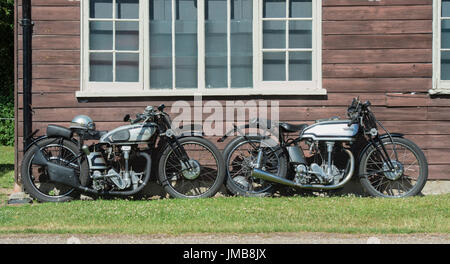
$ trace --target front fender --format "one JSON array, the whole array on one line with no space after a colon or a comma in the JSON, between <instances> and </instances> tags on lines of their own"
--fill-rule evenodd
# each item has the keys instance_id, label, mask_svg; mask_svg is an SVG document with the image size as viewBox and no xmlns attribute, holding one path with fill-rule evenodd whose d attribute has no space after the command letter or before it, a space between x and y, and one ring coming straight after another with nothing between
<instances>
[{"instance_id":1,"label":"front fender","mask_svg":"<svg viewBox=\"0 0 450 264\"><path fill-rule=\"evenodd\" d=\"M202 132L196 131L187 131L183 132L179 134L176 135L177 139L178 139L191 136L198 137L203 137L206 135Z\"/></svg>"},{"instance_id":2,"label":"front fender","mask_svg":"<svg viewBox=\"0 0 450 264\"><path fill-rule=\"evenodd\" d=\"M371 142L368 142L359 155L359 159L357 160L361 161L361 159L365 152L369 149L372 144ZM404 136L404 134L398 133L391 133L390 136L393 138L403 138ZM381 134L380 137L381 140L389 137L389 134Z\"/></svg>"},{"instance_id":3,"label":"front fender","mask_svg":"<svg viewBox=\"0 0 450 264\"><path fill-rule=\"evenodd\" d=\"M203 127L200 125L192 124L188 126L180 126L179 128L175 129L175 133L177 138L181 138L189 136L204 137L205 135L204 131L203 133Z\"/></svg>"}]
</instances>

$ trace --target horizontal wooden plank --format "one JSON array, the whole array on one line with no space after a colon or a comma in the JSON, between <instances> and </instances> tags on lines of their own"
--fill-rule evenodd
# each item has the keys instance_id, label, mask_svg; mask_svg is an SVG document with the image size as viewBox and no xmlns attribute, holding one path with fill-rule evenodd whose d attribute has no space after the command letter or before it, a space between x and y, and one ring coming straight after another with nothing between
<instances>
[{"instance_id":1,"label":"horizontal wooden plank","mask_svg":"<svg viewBox=\"0 0 450 264\"><path fill-rule=\"evenodd\" d=\"M419 63L389 64L383 63L385 64L323 64L323 77L326 78L392 78L411 77L415 78L422 77L432 77L432 63Z\"/></svg>"},{"instance_id":2,"label":"horizontal wooden plank","mask_svg":"<svg viewBox=\"0 0 450 264\"><path fill-rule=\"evenodd\" d=\"M161 98L152 100L147 97L137 98L107 98L77 99L74 92L62 93L52 92L54 93L38 92L33 94L32 103L33 101L33 108L67 108L90 107L102 107L106 106L115 107L121 106L123 107L136 106L159 105L164 103L167 107L178 101L185 101L193 106L193 101L187 97L169 98ZM217 102L225 106L226 104L241 101L245 103L249 101L257 102L258 105L264 102L270 106L273 100L278 103L280 107L320 106L343 106L347 108L355 94L339 93L330 93L326 96L317 97L313 96L295 96L283 97L277 96L275 97L267 96L263 98L259 97L206 97L203 98L203 105L214 102ZM385 106L385 98L384 94L368 93L360 96L362 100L370 100L372 105L381 106ZM22 96L19 92L18 101L18 107L22 109Z\"/></svg>"},{"instance_id":3,"label":"horizontal wooden plank","mask_svg":"<svg viewBox=\"0 0 450 264\"><path fill-rule=\"evenodd\" d=\"M450 158L449 160L450 154L450 149L430 149L425 151L427 160L429 164L440 164L444 165L445 164L450 165Z\"/></svg>"},{"instance_id":4,"label":"horizontal wooden plank","mask_svg":"<svg viewBox=\"0 0 450 264\"><path fill-rule=\"evenodd\" d=\"M420 122L414 121L384 121L383 124L391 133L400 133L412 135L446 135L450 134L450 121L424 121Z\"/></svg>"},{"instance_id":5,"label":"horizontal wooden plank","mask_svg":"<svg viewBox=\"0 0 450 264\"><path fill-rule=\"evenodd\" d=\"M431 112L435 112L439 111L446 112L450 104L450 97L446 96L438 97L431 96L428 94L408 94L388 93L386 96L386 105L390 107L416 106L430 106Z\"/></svg>"},{"instance_id":6,"label":"horizontal wooden plank","mask_svg":"<svg viewBox=\"0 0 450 264\"><path fill-rule=\"evenodd\" d=\"M49 65L59 65L63 64L74 65L80 65L80 51L54 50L33 50L32 57L33 65L43 65L41 64ZM23 50L18 51L18 56L19 68L21 67L23 58Z\"/></svg>"},{"instance_id":7,"label":"horizontal wooden plank","mask_svg":"<svg viewBox=\"0 0 450 264\"><path fill-rule=\"evenodd\" d=\"M80 36L80 21L35 21L35 24L33 28L33 36L42 35L75 35ZM18 34L21 35L22 33L22 28L18 26Z\"/></svg>"},{"instance_id":8,"label":"horizontal wooden plank","mask_svg":"<svg viewBox=\"0 0 450 264\"><path fill-rule=\"evenodd\" d=\"M33 50L80 50L80 36L64 35L65 36L42 35L33 36L32 42ZM22 36L18 36L18 50L22 49L23 41Z\"/></svg>"},{"instance_id":9,"label":"horizontal wooden plank","mask_svg":"<svg viewBox=\"0 0 450 264\"><path fill-rule=\"evenodd\" d=\"M380 6L407 5L431 5L433 2L433 0L385 0L379 1L357 0L323 0L323 6L371 6L375 5Z\"/></svg>"},{"instance_id":10,"label":"horizontal wooden plank","mask_svg":"<svg viewBox=\"0 0 450 264\"><path fill-rule=\"evenodd\" d=\"M60 6L43 6L33 5L32 10L32 17L33 21L80 21L80 10L79 6L62 5ZM22 10L20 7L18 10L18 17L21 18L22 16Z\"/></svg>"},{"instance_id":11,"label":"horizontal wooden plank","mask_svg":"<svg viewBox=\"0 0 450 264\"><path fill-rule=\"evenodd\" d=\"M44 6L61 5L65 5L63 6L70 5L79 6L81 0L33 0L32 2L32 6ZM22 0L17 0L17 5L19 5L19 7L22 3Z\"/></svg>"},{"instance_id":12,"label":"horizontal wooden plank","mask_svg":"<svg viewBox=\"0 0 450 264\"><path fill-rule=\"evenodd\" d=\"M80 80L58 79L32 79L32 89L34 93L47 92L59 93L64 92L74 92L80 90ZM18 82L17 87L19 93L23 93L23 80L19 78Z\"/></svg>"},{"instance_id":13,"label":"horizontal wooden plank","mask_svg":"<svg viewBox=\"0 0 450 264\"><path fill-rule=\"evenodd\" d=\"M450 108L448 107L429 107L428 110L427 119L430 120L450 120Z\"/></svg>"},{"instance_id":14,"label":"horizontal wooden plank","mask_svg":"<svg viewBox=\"0 0 450 264\"><path fill-rule=\"evenodd\" d=\"M123 116L129 113L141 113L144 107L129 106L131 107L113 107L109 106L105 107L100 107L80 107L75 109L67 108L34 108L33 121L50 122L60 122L69 121L73 118L74 114L79 114L88 115L96 121L107 122L115 122L122 119ZM309 121L336 116L343 118L347 118L347 106L343 107L292 107L266 108L269 117L278 114L278 119L284 121ZM374 107L372 109L377 118L382 121L388 120L393 121L425 121L427 116L427 109L422 107L398 108ZM227 121L228 115L234 108L223 108L214 108L214 114L209 113L204 109L203 111L202 120L210 120L214 116L214 120L222 122ZM166 111L174 118L180 115L181 111L167 106ZM182 113L185 115L190 113L191 120L194 120L194 108L190 107L185 111L190 111L185 113L183 109ZM246 113L245 120L249 120L249 108L237 107ZM257 114L257 106L252 113ZM20 113L18 121L23 121ZM235 112L234 118L238 118Z\"/></svg>"},{"instance_id":15,"label":"horizontal wooden plank","mask_svg":"<svg viewBox=\"0 0 450 264\"><path fill-rule=\"evenodd\" d=\"M325 21L322 23L323 27L323 34L328 35L344 35L348 34L351 35L366 34L364 35L377 34L385 35L388 34L405 34L432 33L432 20L406 20L402 21L394 20L390 20L388 21L359 21L356 23L353 21Z\"/></svg>"},{"instance_id":16,"label":"horizontal wooden plank","mask_svg":"<svg viewBox=\"0 0 450 264\"><path fill-rule=\"evenodd\" d=\"M448 135L408 135L405 137L416 143L420 148L425 149L450 149L450 134L446 134Z\"/></svg>"},{"instance_id":17,"label":"horizontal wooden plank","mask_svg":"<svg viewBox=\"0 0 450 264\"><path fill-rule=\"evenodd\" d=\"M450 165L429 165L429 179L432 180L450 180Z\"/></svg>"},{"instance_id":18,"label":"horizontal wooden plank","mask_svg":"<svg viewBox=\"0 0 450 264\"><path fill-rule=\"evenodd\" d=\"M79 80L80 76L80 65L32 65L32 71L33 79L66 79ZM22 78L22 69L20 66L18 69L18 78Z\"/></svg>"},{"instance_id":19,"label":"horizontal wooden plank","mask_svg":"<svg viewBox=\"0 0 450 264\"><path fill-rule=\"evenodd\" d=\"M372 92L379 92L425 92L432 88L432 82L431 78L323 78L323 87L329 92L340 92L355 93L355 97L361 93Z\"/></svg>"},{"instance_id":20,"label":"horizontal wooden plank","mask_svg":"<svg viewBox=\"0 0 450 264\"><path fill-rule=\"evenodd\" d=\"M432 63L432 49L377 49L375 50L323 50L322 55L322 62L325 64L330 64L334 63L347 64L376 63Z\"/></svg>"},{"instance_id":21,"label":"horizontal wooden plank","mask_svg":"<svg viewBox=\"0 0 450 264\"><path fill-rule=\"evenodd\" d=\"M327 35L323 36L323 49L335 50L372 49L430 49L432 46L432 34L402 34L400 35Z\"/></svg>"},{"instance_id":22,"label":"horizontal wooden plank","mask_svg":"<svg viewBox=\"0 0 450 264\"><path fill-rule=\"evenodd\" d=\"M387 94L386 95L386 102L387 106L392 107L414 106L428 106L430 102L429 95L423 94L401 94L389 93Z\"/></svg>"},{"instance_id":23,"label":"horizontal wooden plank","mask_svg":"<svg viewBox=\"0 0 450 264\"><path fill-rule=\"evenodd\" d=\"M327 6L323 7L323 20L344 21L373 20L432 20L432 5L419 5L417 6L345 6L329 7Z\"/></svg>"}]
</instances>

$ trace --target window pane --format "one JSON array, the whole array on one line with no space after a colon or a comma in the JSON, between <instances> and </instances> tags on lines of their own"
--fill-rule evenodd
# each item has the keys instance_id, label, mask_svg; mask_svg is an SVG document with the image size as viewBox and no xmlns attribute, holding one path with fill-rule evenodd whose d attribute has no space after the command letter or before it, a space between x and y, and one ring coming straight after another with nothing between
<instances>
[{"instance_id":1,"label":"window pane","mask_svg":"<svg viewBox=\"0 0 450 264\"><path fill-rule=\"evenodd\" d=\"M308 17L312 17L312 1L310 0L291 0L289 2L290 4L289 8L290 12L289 17L298 17L303 18Z\"/></svg>"},{"instance_id":2,"label":"window pane","mask_svg":"<svg viewBox=\"0 0 450 264\"><path fill-rule=\"evenodd\" d=\"M151 0L150 3L150 75L150 89L165 89L172 88L172 34L171 11L171 0Z\"/></svg>"},{"instance_id":3,"label":"window pane","mask_svg":"<svg viewBox=\"0 0 450 264\"><path fill-rule=\"evenodd\" d=\"M176 82L175 84L177 88L197 88L197 6L196 1L190 0L180 0L175 1L176 5L175 38L175 70L176 68L175 76Z\"/></svg>"},{"instance_id":4,"label":"window pane","mask_svg":"<svg viewBox=\"0 0 450 264\"><path fill-rule=\"evenodd\" d=\"M95 22L91 21L89 24L90 30L89 28L90 33L89 40L89 46L90 50L112 50L113 48L113 26L112 22Z\"/></svg>"},{"instance_id":5,"label":"window pane","mask_svg":"<svg viewBox=\"0 0 450 264\"><path fill-rule=\"evenodd\" d=\"M312 48L312 22L310 21L289 21L289 48Z\"/></svg>"},{"instance_id":6,"label":"window pane","mask_svg":"<svg viewBox=\"0 0 450 264\"><path fill-rule=\"evenodd\" d=\"M253 61L252 26L252 0L232 0L231 11L231 23L230 27L231 41L231 87L241 88L246 87L248 88L253 86L253 73L252 69Z\"/></svg>"},{"instance_id":7,"label":"window pane","mask_svg":"<svg viewBox=\"0 0 450 264\"><path fill-rule=\"evenodd\" d=\"M289 81L308 81L312 80L312 53L310 52L289 52Z\"/></svg>"},{"instance_id":8,"label":"window pane","mask_svg":"<svg viewBox=\"0 0 450 264\"><path fill-rule=\"evenodd\" d=\"M263 18L282 18L286 17L286 0L263 0Z\"/></svg>"},{"instance_id":9,"label":"window pane","mask_svg":"<svg viewBox=\"0 0 450 264\"><path fill-rule=\"evenodd\" d=\"M450 80L450 52L441 52L441 80Z\"/></svg>"},{"instance_id":10,"label":"window pane","mask_svg":"<svg viewBox=\"0 0 450 264\"><path fill-rule=\"evenodd\" d=\"M101 82L112 82L113 80L113 54L111 53L90 53L90 75L89 79L90 81Z\"/></svg>"},{"instance_id":11,"label":"window pane","mask_svg":"<svg viewBox=\"0 0 450 264\"><path fill-rule=\"evenodd\" d=\"M224 88L228 87L227 80L227 0L206 0L205 3L205 75L205 84L207 88Z\"/></svg>"},{"instance_id":12,"label":"window pane","mask_svg":"<svg viewBox=\"0 0 450 264\"><path fill-rule=\"evenodd\" d=\"M121 19L138 19L139 17L139 0L116 0L116 18Z\"/></svg>"},{"instance_id":13,"label":"window pane","mask_svg":"<svg viewBox=\"0 0 450 264\"><path fill-rule=\"evenodd\" d=\"M450 17L450 0L442 0L442 17Z\"/></svg>"},{"instance_id":14,"label":"window pane","mask_svg":"<svg viewBox=\"0 0 450 264\"><path fill-rule=\"evenodd\" d=\"M264 52L263 55L263 81L285 81L286 79L286 56L285 52Z\"/></svg>"},{"instance_id":15,"label":"window pane","mask_svg":"<svg viewBox=\"0 0 450 264\"><path fill-rule=\"evenodd\" d=\"M441 44L442 44L441 48L450 48L450 20L442 20L441 25L441 29L442 33L441 38Z\"/></svg>"},{"instance_id":16,"label":"window pane","mask_svg":"<svg viewBox=\"0 0 450 264\"><path fill-rule=\"evenodd\" d=\"M135 53L116 53L116 81L119 82L138 82L139 80L139 54Z\"/></svg>"},{"instance_id":17,"label":"window pane","mask_svg":"<svg viewBox=\"0 0 450 264\"><path fill-rule=\"evenodd\" d=\"M112 18L113 9L112 8L112 0L90 0L89 9L90 7L90 18Z\"/></svg>"},{"instance_id":18,"label":"window pane","mask_svg":"<svg viewBox=\"0 0 450 264\"><path fill-rule=\"evenodd\" d=\"M286 42L285 44L286 34L286 22L284 21L263 21L263 48L267 49L268 48L286 48Z\"/></svg>"},{"instance_id":19,"label":"window pane","mask_svg":"<svg viewBox=\"0 0 450 264\"><path fill-rule=\"evenodd\" d=\"M139 50L139 22L116 22L116 50L125 50L134 51Z\"/></svg>"}]
</instances>

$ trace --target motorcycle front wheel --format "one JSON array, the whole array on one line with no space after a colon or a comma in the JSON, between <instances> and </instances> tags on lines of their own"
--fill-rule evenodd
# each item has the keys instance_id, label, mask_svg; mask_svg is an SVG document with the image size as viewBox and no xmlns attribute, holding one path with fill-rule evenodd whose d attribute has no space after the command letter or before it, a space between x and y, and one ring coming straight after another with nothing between
<instances>
[{"instance_id":1,"label":"motorcycle front wheel","mask_svg":"<svg viewBox=\"0 0 450 264\"><path fill-rule=\"evenodd\" d=\"M48 161L73 168L77 174L88 172L88 167L87 160L84 159L80 164L77 160L68 164L67 163L75 158L79 152L77 145L71 141L63 139L62 141L58 138L49 138L38 142L26 151L22 160L21 167L21 181L24 191L40 202L67 202L79 196L79 194L74 188L58 183L50 182L46 166L37 165L32 162L36 152L40 150Z\"/></svg>"},{"instance_id":2,"label":"motorcycle front wheel","mask_svg":"<svg viewBox=\"0 0 450 264\"><path fill-rule=\"evenodd\" d=\"M375 147L371 146L363 153L359 170L361 184L369 194L376 197L397 198L412 196L419 194L423 188L428 178L428 166L426 158L424 154L418 146L410 140L402 138L393 138L393 142L388 138L381 140L394 167L392 171L387 163L383 160Z\"/></svg>"},{"instance_id":3,"label":"motorcycle front wheel","mask_svg":"<svg viewBox=\"0 0 450 264\"><path fill-rule=\"evenodd\" d=\"M173 149L168 144L163 152L159 160L158 173L159 180L166 192L173 198L205 198L214 196L223 184L225 176L225 164L222 155L215 145L203 138L197 137L186 137L178 140L180 145L186 153L189 159L188 161L182 161Z\"/></svg>"}]
</instances>

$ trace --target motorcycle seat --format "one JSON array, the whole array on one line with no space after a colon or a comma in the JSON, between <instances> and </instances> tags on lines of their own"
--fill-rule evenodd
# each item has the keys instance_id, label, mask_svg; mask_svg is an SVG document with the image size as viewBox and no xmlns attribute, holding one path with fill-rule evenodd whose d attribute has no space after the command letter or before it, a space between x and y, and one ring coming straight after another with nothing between
<instances>
[{"instance_id":1,"label":"motorcycle seat","mask_svg":"<svg viewBox=\"0 0 450 264\"><path fill-rule=\"evenodd\" d=\"M302 131L309 125L305 124L299 124L299 125L282 122L282 123L279 124L280 128L287 132L297 132Z\"/></svg>"}]
</instances>

